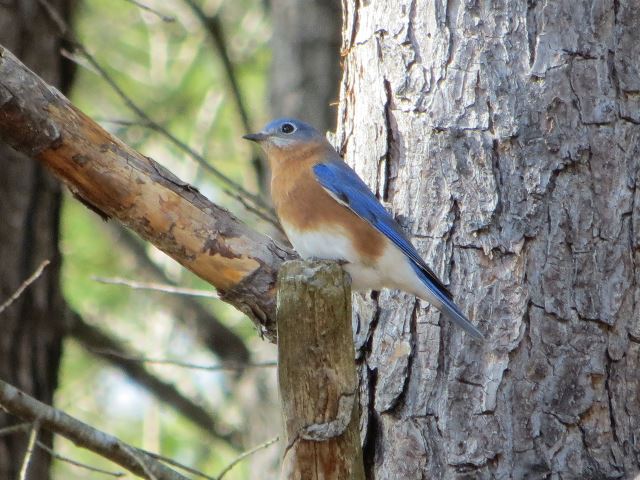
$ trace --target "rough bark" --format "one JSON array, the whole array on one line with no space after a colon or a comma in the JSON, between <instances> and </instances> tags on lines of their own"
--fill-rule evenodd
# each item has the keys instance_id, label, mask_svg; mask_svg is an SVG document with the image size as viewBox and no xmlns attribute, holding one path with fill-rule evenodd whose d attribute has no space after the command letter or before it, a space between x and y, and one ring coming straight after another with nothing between
<instances>
[{"instance_id":1,"label":"rough bark","mask_svg":"<svg viewBox=\"0 0 640 480\"><path fill-rule=\"evenodd\" d=\"M275 340L275 275L281 262L292 257L292 253L266 237L249 228L224 209L210 202L194 188L180 180L153 160L138 153L104 130L74 107L63 95L51 88L26 68L7 50L0 46L0 137L14 148L39 160L69 187L76 197L106 219L115 218L217 288L223 299L246 313L268 339Z\"/></svg>"},{"instance_id":2,"label":"rough bark","mask_svg":"<svg viewBox=\"0 0 640 480\"><path fill-rule=\"evenodd\" d=\"M470 341L462 332L440 320L436 311L406 295L384 291L375 302L361 297L354 319L359 350L366 466L369 478L632 478L640 468L640 447L636 439L640 424L640 287L640 245L637 183L640 130L640 5L630 0L497 2L397 0L386 2L346 0L343 36L344 71L337 140L347 159L390 207L434 269L448 282L459 304L490 338L484 346Z\"/></svg>"},{"instance_id":3,"label":"rough bark","mask_svg":"<svg viewBox=\"0 0 640 480\"><path fill-rule=\"evenodd\" d=\"M56 386L63 331L64 304L59 286L60 254L58 248L58 224L61 195L59 184L41 166L0 142L0 262L0 301L7 299L44 259L52 261L39 279L24 292L19 299L0 315L0 377L45 403L51 403ZM71 74L59 53L61 42L47 16L42 13L36 0L26 0L17 2L0 3L0 41L12 49L23 61L54 86L65 91L71 80ZM27 434L0 435L0 479L17 478L27 443ZM28 471L29 478L48 479L50 456L38 448L32 455ZM72 3L64 0L51 1L67 17ZM15 418L0 411L0 429L16 422ZM52 434L42 431L37 438L51 447Z\"/></svg>"},{"instance_id":4,"label":"rough bark","mask_svg":"<svg viewBox=\"0 0 640 480\"><path fill-rule=\"evenodd\" d=\"M271 4L273 27L274 32L271 43L273 55L270 76L270 103L271 111L274 116L293 116L309 122L321 130L334 129L337 97L340 80L340 66L339 59L341 14L339 0L272 0Z\"/></svg>"},{"instance_id":5,"label":"rough bark","mask_svg":"<svg viewBox=\"0 0 640 480\"><path fill-rule=\"evenodd\" d=\"M350 279L338 264L330 262L298 261L284 263L278 275L277 311L278 327L278 377L286 437L281 480L365 480L358 427L358 392L351 327L351 296Z\"/></svg>"}]
</instances>

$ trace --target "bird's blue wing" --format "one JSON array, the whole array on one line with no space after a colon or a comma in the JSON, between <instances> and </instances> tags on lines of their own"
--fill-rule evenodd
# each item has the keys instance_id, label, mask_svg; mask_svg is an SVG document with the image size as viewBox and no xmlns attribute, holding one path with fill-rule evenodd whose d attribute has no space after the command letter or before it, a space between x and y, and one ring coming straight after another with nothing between
<instances>
[{"instance_id":1,"label":"bird's blue wing","mask_svg":"<svg viewBox=\"0 0 640 480\"><path fill-rule=\"evenodd\" d=\"M426 264L414 247L405 235L398 224L382 205L368 187L352 169L343 160L333 160L328 162L316 164L313 168L314 173L319 183L338 201L350 209L357 215L367 221L395 244L446 298L451 299L451 295L446 287Z\"/></svg>"},{"instance_id":2,"label":"bird's blue wing","mask_svg":"<svg viewBox=\"0 0 640 480\"><path fill-rule=\"evenodd\" d=\"M352 169L340 159L336 159L314 165L313 169L316 179L330 195L357 215L365 220L394 243L411 261L411 265L424 284L441 303L440 309L456 323L477 339L484 339L483 335L465 316L453 301L452 296L446 287L426 264L394 219L380 203L368 187Z\"/></svg>"}]
</instances>

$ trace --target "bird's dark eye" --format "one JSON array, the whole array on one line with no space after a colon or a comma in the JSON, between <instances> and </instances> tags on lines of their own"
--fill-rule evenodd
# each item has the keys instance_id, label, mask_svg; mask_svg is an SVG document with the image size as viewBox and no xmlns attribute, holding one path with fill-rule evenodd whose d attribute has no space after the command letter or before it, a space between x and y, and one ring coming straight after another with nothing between
<instances>
[{"instance_id":1,"label":"bird's dark eye","mask_svg":"<svg viewBox=\"0 0 640 480\"><path fill-rule=\"evenodd\" d=\"M293 133L295 130L295 126L290 123L284 123L281 127L281 129L280 129L282 133L287 134Z\"/></svg>"}]
</instances>

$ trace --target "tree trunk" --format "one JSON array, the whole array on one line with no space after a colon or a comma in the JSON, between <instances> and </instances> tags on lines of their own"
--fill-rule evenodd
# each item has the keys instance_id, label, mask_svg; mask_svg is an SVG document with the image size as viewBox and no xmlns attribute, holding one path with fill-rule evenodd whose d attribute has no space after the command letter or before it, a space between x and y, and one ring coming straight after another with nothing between
<instances>
[{"instance_id":1,"label":"tree trunk","mask_svg":"<svg viewBox=\"0 0 640 480\"><path fill-rule=\"evenodd\" d=\"M472 341L426 304L398 292L384 292L370 300L362 296L354 307L362 395L364 450L368 479L463 478L631 478L639 471L640 369L640 229L636 187L640 154L640 4L626 0L536 2L411 1L376 2L345 0L344 63L337 141L346 158L389 206L431 265L450 286L459 305L489 338L484 345Z\"/></svg>"},{"instance_id":2,"label":"tree trunk","mask_svg":"<svg viewBox=\"0 0 640 480\"><path fill-rule=\"evenodd\" d=\"M60 254L58 249L59 217L61 194L59 184L35 162L14 151L4 144L0 144L0 264L0 302L9 297L43 260L49 259L51 263L40 278L23 293L21 297L0 315L0 377L48 404L52 403L57 381L63 331L64 304L59 286ZM37 0L28 0L0 4L0 42L12 50L31 68L50 83L63 90L69 85L71 76L59 54L60 42L55 28ZM17 478L27 443L26 434L0 435L0 479ZM28 478L46 479L49 475L50 456L40 449L36 449L31 459ZM0 429L18 421L14 418L0 412ZM71 2L65 0L51 1L59 11L68 12ZM51 446L52 435L42 430L37 439Z\"/></svg>"}]
</instances>

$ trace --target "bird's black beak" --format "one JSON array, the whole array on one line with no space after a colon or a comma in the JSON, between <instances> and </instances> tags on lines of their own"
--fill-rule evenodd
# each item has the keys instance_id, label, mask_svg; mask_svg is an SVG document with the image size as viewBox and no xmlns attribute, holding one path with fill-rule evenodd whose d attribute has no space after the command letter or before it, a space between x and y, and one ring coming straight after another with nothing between
<instances>
[{"instance_id":1,"label":"bird's black beak","mask_svg":"<svg viewBox=\"0 0 640 480\"><path fill-rule=\"evenodd\" d=\"M260 133L255 133L247 134L242 137L243 138L247 140L259 143L265 140L268 136L268 135L262 132L258 132Z\"/></svg>"}]
</instances>

